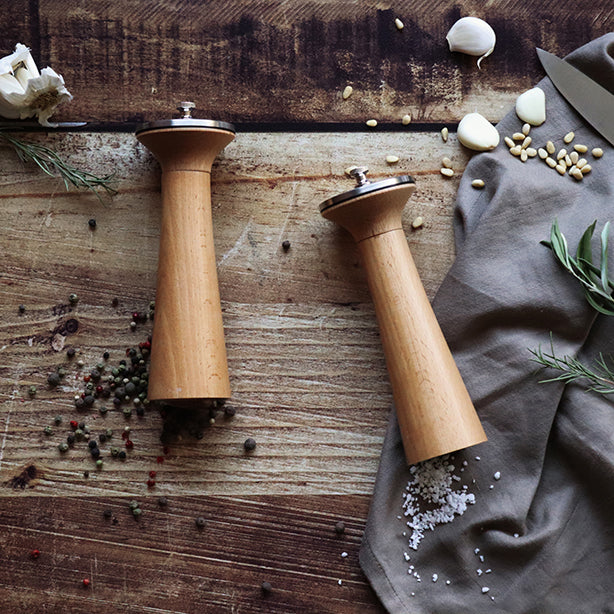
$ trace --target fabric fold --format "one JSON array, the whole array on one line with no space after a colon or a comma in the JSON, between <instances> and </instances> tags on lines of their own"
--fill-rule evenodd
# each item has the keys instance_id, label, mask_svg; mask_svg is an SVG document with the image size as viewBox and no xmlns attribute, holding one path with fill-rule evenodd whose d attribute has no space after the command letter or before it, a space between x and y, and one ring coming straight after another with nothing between
<instances>
[{"instance_id":1,"label":"fabric fold","mask_svg":"<svg viewBox=\"0 0 614 614\"><path fill-rule=\"evenodd\" d=\"M425 531L416 551L408 547L413 514L405 515L402 507L409 483L421 472L406 466L394 411L385 439L371 508L361 550L361 565L386 608L392 613L445 614L492 612L549 614L614 612L614 527L610 519L614 492L614 403L575 384L538 383L546 376L531 359L530 349L549 348L551 332L556 355L577 356L587 362L614 351L614 319L597 315L586 302L579 284L557 264L549 250L539 243L548 237L555 218L573 250L586 227L596 219L599 231L614 215L614 149L563 100L547 78L538 83L547 96L547 120L529 133L537 147L551 140L561 149L563 135L575 131L575 142L604 149L604 158L590 162L594 170L580 182L557 173L537 157L523 163L502 144L494 151L474 156L462 176L455 208L456 259L432 304L489 438L488 442L457 453L447 460L453 491L474 493L476 501L452 521ZM614 87L614 32L591 42L568 56L568 61L612 91ZM519 131L522 125L513 110L497 125L502 137ZM486 181L482 192L470 187L476 177Z\"/></svg>"}]
</instances>

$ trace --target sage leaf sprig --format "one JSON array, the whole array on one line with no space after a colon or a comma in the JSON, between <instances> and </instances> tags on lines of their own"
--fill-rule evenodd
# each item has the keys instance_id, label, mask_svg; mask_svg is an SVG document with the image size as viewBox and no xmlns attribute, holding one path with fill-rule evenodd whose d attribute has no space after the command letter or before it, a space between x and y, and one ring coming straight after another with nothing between
<instances>
[{"instance_id":1,"label":"sage leaf sprig","mask_svg":"<svg viewBox=\"0 0 614 614\"><path fill-rule=\"evenodd\" d=\"M98 176L90 172L73 166L66 161L53 149L35 142L22 140L4 131L0 131L0 137L13 147L18 156L22 161L35 163L45 174L54 177L59 175L62 179L67 190L72 186L78 189L86 189L91 191L100 199L101 190L111 196L117 193L114 185L114 175Z\"/></svg>"},{"instance_id":2,"label":"sage leaf sprig","mask_svg":"<svg viewBox=\"0 0 614 614\"><path fill-rule=\"evenodd\" d=\"M609 221L604 225L600 238L600 262L598 267L593 262L591 244L596 224L596 220L585 230L578 245L575 258L570 255L567 241L555 220L551 228L550 241L540 242L551 249L555 257L564 268L582 284L585 296L590 305L599 312L606 315L614 315L614 298L611 294L614 290L614 283L608 278L608 247Z\"/></svg>"},{"instance_id":3,"label":"sage leaf sprig","mask_svg":"<svg viewBox=\"0 0 614 614\"><path fill-rule=\"evenodd\" d=\"M543 367L559 371L559 375L539 381L543 383L559 381L566 383L583 380L588 381L587 390L606 395L614 393L614 361L612 355L605 357L601 352L593 367L586 365L576 358L568 356L557 357L555 353L551 334L549 353L542 351L541 344L537 350L529 350L533 356L532 360Z\"/></svg>"}]
</instances>

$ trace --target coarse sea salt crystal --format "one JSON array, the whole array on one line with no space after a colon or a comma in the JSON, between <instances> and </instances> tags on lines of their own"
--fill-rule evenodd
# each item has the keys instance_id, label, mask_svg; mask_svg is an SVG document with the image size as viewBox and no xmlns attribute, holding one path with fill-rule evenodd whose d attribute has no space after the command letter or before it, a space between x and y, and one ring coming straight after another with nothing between
<instances>
[{"instance_id":1,"label":"coarse sea salt crystal","mask_svg":"<svg viewBox=\"0 0 614 614\"><path fill-rule=\"evenodd\" d=\"M501 474L498 470L497 472L495 472L493 476L495 480L499 480L501 478Z\"/></svg>"},{"instance_id":2,"label":"coarse sea salt crystal","mask_svg":"<svg viewBox=\"0 0 614 614\"><path fill-rule=\"evenodd\" d=\"M438 578L438 574L436 573L435 572L432 576L432 580L433 582L437 582Z\"/></svg>"}]
</instances>

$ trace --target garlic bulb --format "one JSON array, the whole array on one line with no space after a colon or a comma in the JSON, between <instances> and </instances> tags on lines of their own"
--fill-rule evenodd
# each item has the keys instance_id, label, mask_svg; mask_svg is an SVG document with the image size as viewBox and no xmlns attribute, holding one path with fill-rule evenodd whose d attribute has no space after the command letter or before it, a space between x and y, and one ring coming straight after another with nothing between
<instances>
[{"instance_id":1,"label":"garlic bulb","mask_svg":"<svg viewBox=\"0 0 614 614\"><path fill-rule=\"evenodd\" d=\"M477 63L479 69L482 60L486 57L491 54L495 47L496 37L495 33L491 26L483 20L475 17L463 17L455 23L449 31L446 37L451 52L459 52L474 56L480 56Z\"/></svg>"},{"instance_id":2,"label":"garlic bulb","mask_svg":"<svg viewBox=\"0 0 614 614\"><path fill-rule=\"evenodd\" d=\"M11 119L22 119L37 117L41 125L50 127L49 118L61 102L73 99L71 95L65 86L63 78L49 67L43 69L39 71L27 47L19 43L15 47L15 52L10 55L0 59L0 116Z\"/></svg>"},{"instance_id":3,"label":"garlic bulb","mask_svg":"<svg viewBox=\"0 0 614 614\"><path fill-rule=\"evenodd\" d=\"M469 113L462 118L458 126L457 133L458 141L467 148L477 151L486 151L494 149L499 143L500 137L498 131L488 120L478 113Z\"/></svg>"},{"instance_id":4,"label":"garlic bulb","mask_svg":"<svg viewBox=\"0 0 614 614\"><path fill-rule=\"evenodd\" d=\"M538 126L544 123L546 118L546 104L544 91L538 87L534 87L518 96L515 107L517 116L523 121L533 126Z\"/></svg>"}]
</instances>

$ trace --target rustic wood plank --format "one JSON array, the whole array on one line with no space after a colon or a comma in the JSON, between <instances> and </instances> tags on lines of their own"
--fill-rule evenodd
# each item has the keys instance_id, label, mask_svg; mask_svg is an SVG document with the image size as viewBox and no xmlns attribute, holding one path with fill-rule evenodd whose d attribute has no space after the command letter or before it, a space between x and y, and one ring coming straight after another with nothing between
<instances>
[{"instance_id":1,"label":"rustic wood plank","mask_svg":"<svg viewBox=\"0 0 614 614\"><path fill-rule=\"evenodd\" d=\"M533 49L539 46L561 55L613 29L613 15L610 0L571 4L541 0L529 4L510 1L489 3L477 8L466 0L457 3L399 0L393 5L374 0L364 2L319 0L286 2L259 0L255 2L211 0L205 4L182 0L155 2L139 0L97 0L74 4L52 0L31 0L0 33L0 49L7 54L18 41L32 46L40 65L49 64L64 76L75 100L60 111L59 118L106 122L132 122L169 116L180 99L194 99L203 115L243 123L362 123L370 117L397 124L404 113L411 112L415 121L429 124L454 123L467 112L478 110L494 121L501 117L519 94L544 76ZM484 18L494 27L498 38L495 51L478 71L473 58L449 53L444 35L458 17L471 14ZM344 85L353 84L356 93L346 102L340 98ZM399 32L393 23L398 16L406 26Z\"/></svg>"},{"instance_id":2,"label":"rustic wood plank","mask_svg":"<svg viewBox=\"0 0 614 614\"><path fill-rule=\"evenodd\" d=\"M168 497L168 506L161 508L154 497L138 498L143 512L137 521L130 514L129 499L102 497L89 499L34 497L14 499L0 498L0 599L4 612L112 612L217 614L223 612L333 614L356 613L379 614L384 611L366 582L358 563L358 551L369 500L366 496L328 496L256 497L245 491L241 497ZM337 535L333 527L339 519L346 524L345 534ZM271 594L263 594L261 584L265 581L272 583ZM201 516L207 521L203 529L196 528L195 517ZM41 555L34 560L30 553L37 548ZM85 577L91 582L87 588L82 585Z\"/></svg>"},{"instance_id":3,"label":"rustic wood plank","mask_svg":"<svg viewBox=\"0 0 614 614\"><path fill-rule=\"evenodd\" d=\"M431 297L453 259L451 216L458 175L449 180L438 174L440 156L450 155L460 175L467 158L453 138L445 145L438 135L291 134L240 134L215 166L213 198L218 261L235 415L208 428L208 414L195 416L163 454L160 437L165 425L157 410L126 420L120 410L98 415L99 400L89 411L77 412L73 398L83 390L83 374L99 362L104 351L110 351L109 365L116 366L127 348L147 338L151 322L130 331L131 312L145 310L154 297L160 199L158 166L130 134L39 135L35 137L98 172L117 171L119 195L102 203L92 194L65 193L59 183L16 161L9 150L2 150L5 169L0 190L4 214L0 238L3 268L0 309L0 479L5 495L21 495L21 474L30 466L36 467L36 479L26 480L25 492L52 494L146 493L149 470L158 470L156 493L241 494L247 486L252 493L370 494L392 400L373 311L352 239L318 214L318 202L353 185L342 173L351 162L367 163L375 178L410 171L420 186L406 209L407 237ZM102 448L106 468L97 472L83 442L64 456L56 448L70 430L70 419L86 420L94 434L111 427L116 436ZM126 424L132 424L135 447L125 463L109 457L110 448L122 444L119 434ZM58 388L47 387L46 375L63 364L69 373ZM250 435L259 442L254 454L245 455L241 443ZM48 437L42 431L59 414L64 422ZM424 228L412 231L410 222L418 214L425 218ZM383 160L392 151L403 159L392 168ZM71 345L79 351L71 363L64 352ZM75 307L66 300L72 291L81 298ZM34 400L27 395L32 384L39 388ZM280 248L284 239L292 241L288 253ZM94 232L87 225L91 216L98 221ZM163 466L155 463L159 454L166 456ZM74 364L79 358L86 364L82 370Z\"/></svg>"}]
</instances>

